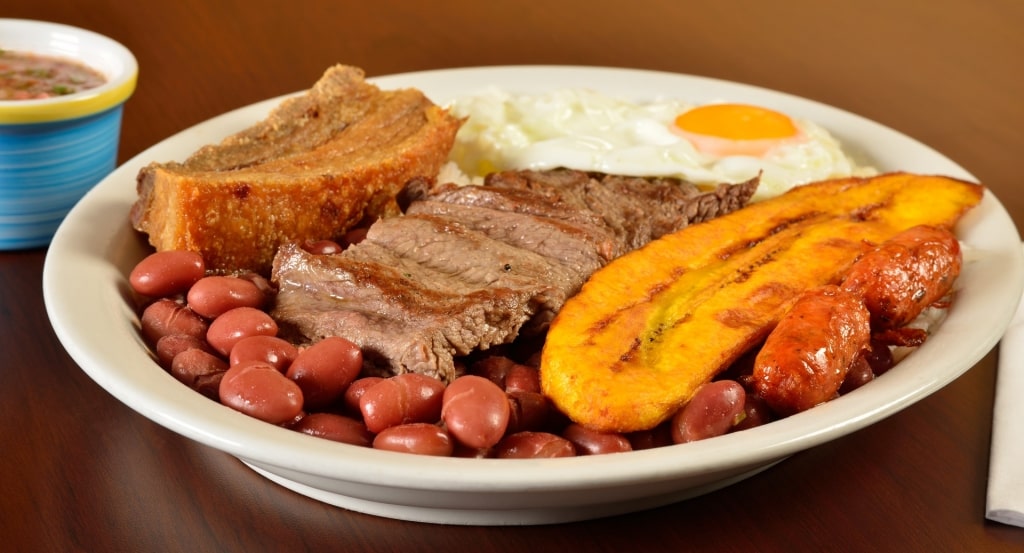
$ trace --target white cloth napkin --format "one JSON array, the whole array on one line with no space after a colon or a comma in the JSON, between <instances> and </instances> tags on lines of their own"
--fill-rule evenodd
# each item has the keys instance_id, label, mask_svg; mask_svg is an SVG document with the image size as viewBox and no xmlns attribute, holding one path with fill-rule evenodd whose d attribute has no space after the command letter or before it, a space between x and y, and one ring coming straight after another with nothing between
<instances>
[{"instance_id":1,"label":"white cloth napkin","mask_svg":"<svg viewBox=\"0 0 1024 553\"><path fill-rule=\"evenodd\" d=\"M1021 302L999 346L997 384L995 398L986 515L988 519L1007 524L1024 527L1024 402L1024 312L1024 301Z\"/></svg>"}]
</instances>

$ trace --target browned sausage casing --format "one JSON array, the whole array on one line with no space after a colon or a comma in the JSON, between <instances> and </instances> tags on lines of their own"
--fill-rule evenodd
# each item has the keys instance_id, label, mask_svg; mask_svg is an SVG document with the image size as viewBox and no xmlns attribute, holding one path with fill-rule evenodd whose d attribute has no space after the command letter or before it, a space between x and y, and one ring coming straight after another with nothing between
<instances>
[{"instance_id":1,"label":"browned sausage casing","mask_svg":"<svg viewBox=\"0 0 1024 553\"><path fill-rule=\"evenodd\" d=\"M853 361L868 346L870 338L870 315L858 295L831 285L809 291L802 295L770 334L754 362L753 383L756 391L776 414L785 416L802 411L835 397Z\"/></svg>"},{"instance_id":2,"label":"browned sausage casing","mask_svg":"<svg viewBox=\"0 0 1024 553\"><path fill-rule=\"evenodd\" d=\"M949 292L961 269L962 259L959 243L955 235L945 229L927 226L916 226L902 232L864 255L854 263L841 285L843 289L861 294L871 315L873 328L880 330L899 328L914 320L925 308L941 299Z\"/></svg>"}]
</instances>

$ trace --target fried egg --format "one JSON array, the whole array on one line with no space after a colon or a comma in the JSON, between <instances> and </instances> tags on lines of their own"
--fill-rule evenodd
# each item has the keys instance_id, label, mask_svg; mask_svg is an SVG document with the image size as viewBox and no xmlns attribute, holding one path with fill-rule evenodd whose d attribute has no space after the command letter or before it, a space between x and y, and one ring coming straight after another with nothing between
<instances>
[{"instance_id":1,"label":"fried egg","mask_svg":"<svg viewBox=\"0 0 1024 553\"><path fill-rule=\"evenodd\" d=\"M633 176L673 176L704 185L741 182L761 174L761 183L755 200L777 195L796 185L829 178L874 174L873 168L857 165L827 131L811 121L795 118L766 107L737 103L711 103L699 105L679 100L663 99L641 103L612 97L587 89L561 89L534 95L518 95L491 88L481 93L457 99L449 106L453 114L467 119L457 136L449 159L470 178L478 178L496 170L565 168Z\"/></svg>"}]
</instances>

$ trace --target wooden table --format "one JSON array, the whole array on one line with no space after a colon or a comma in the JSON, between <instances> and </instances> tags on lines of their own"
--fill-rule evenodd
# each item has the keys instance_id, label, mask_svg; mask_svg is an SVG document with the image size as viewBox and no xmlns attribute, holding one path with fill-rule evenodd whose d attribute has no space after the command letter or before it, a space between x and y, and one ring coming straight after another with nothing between
<instances>
[{"instance_id":1,"label":"wooden table","mask_svg":"<svg viewBox=\"0 0 1024 553\"><path fill-rule=\"evenodd\" d=\"M44 312L40 286L45 250L0 253L0 549L8 551L444 551L615 551L1021 551L1024 530L985 521L984 512L996 353L943 390L892 417L845 438L796 455L768 471L721 491L652 511L590 522L523 528L448 527L387 520L327 506L270 483L233 458L172 433L123 406L80 371L55 338ZM122 162L173 133L228 110L309 86L327 66L339 62L362 66L370 76L445 67L533 63L625 66L706 75L778 89L854 111L928 143L968 169L995 192L1021 226L1024 222L1024 189L1019 185L1024 144L1024 4L1018 0L960 1L869 0L859 2L763 1L681 2L666 0L545 2L520 5L512 2L268 1L34 0L4 7L3 16L50 20L86 27L118 39L136 53L141 67L139 86L126 108L121 150Z\"/></svg>"}]
</instances>

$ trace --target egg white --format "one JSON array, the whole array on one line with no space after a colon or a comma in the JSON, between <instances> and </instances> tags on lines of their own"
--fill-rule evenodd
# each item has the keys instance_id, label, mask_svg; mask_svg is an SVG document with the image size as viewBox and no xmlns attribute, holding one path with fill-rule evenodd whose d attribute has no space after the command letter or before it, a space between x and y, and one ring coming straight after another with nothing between
<instances>
[{"instance_id":1,"label":"egg white","mask_svg":"<svg viewBox=\"0 0 1024 553\"><path fill-rule=\"evenodd\" d=\"M449 159L472 179L496 170L524 169L545 170L559 167L633 176L671 176L706 185L741 182L761 174L761 182L755 200L777 195L796 185L823 179L875 173L873 169L857 165L826 130L810 121L792 118L803 139L782 143L761 157L735 155L715 156L700 152L688 141L672 130L675 117L697 105L685 101L668 99L639 103L611 97L588 89L560 89L537 95L517 95L494 88L453 101L449 107L455 116L467 118L458 134Z\"/></svg>"}]
</instances>

